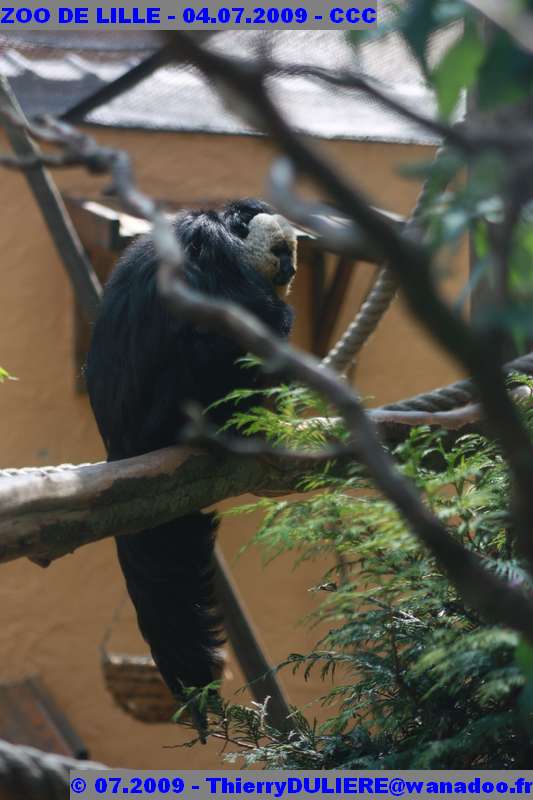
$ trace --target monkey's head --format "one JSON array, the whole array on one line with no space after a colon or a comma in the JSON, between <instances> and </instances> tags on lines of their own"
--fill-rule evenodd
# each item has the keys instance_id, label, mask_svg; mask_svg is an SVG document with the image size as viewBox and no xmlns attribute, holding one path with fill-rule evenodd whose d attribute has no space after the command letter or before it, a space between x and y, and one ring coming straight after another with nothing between
<instances>
[{"instance_id":1,"label":"monkey's head","mask_svg":"<svg viewBox=\"0 0 533 800\"><path fill-rule=\"evenodd\" d=\"M276 214L273 208L264 202L254 199L246 199L229 204L223 211L223 215L231 231L241 239L248 264L259 271L273 284L279 296L287 295L296 272L297 262L297 241L295 233L291 225L283 216Z\"/></svg>"}]
</instances>

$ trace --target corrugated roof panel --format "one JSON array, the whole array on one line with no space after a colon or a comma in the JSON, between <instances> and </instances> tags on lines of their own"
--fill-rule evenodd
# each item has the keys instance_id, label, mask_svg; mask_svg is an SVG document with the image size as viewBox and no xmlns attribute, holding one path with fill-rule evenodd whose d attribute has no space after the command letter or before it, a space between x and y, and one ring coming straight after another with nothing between
<instances>
[{"instance_id":1,"label":"corrugated roof panel","mask_svg":"<svg viewBox=\"0 0 533 800\"><path fill-rule=\"evenodd\" d=\"M200 131L227 134L254 134L254 130L225 108L218 96L196 71L171 68L164 68L125 94L91 113L87 120L98 125L184 131ZM272 93L284 114L297 130L313 136L329 139L355 139L387 141L433 143L434 137L396 114L382 108L380 104L358 92L347 93L330 88L301 77L271 79ZM408 106L424 108L425 113L431 113L435 106L433 96L422 87L411 87L401 98Z\"/></svg>"},{"instance_id":2,"label":"corrugated roof panel","mask_svg":"<svg viewBox=\"0 0 533 800\"><path fill-rule=\"evenodd\" d=\"M161 46L161 33L154 31L145 31L125 30L109 32L81 30L64 31L40 31L36 30L26 31L20 29L12 32L3 31L0 35L0 43L4 43L8 46L29 50L44 49L57 52L71 50L109 56L115 54L126 54L148 52Z\"/></svg>"},{"instance_id":3,"label":"corrugated roof panel","mask_svg":"<svg viewBox=\"0 0 533 800\"><path fill-rule=\"evenodd\" d=\"M124 52L125 38L114 34L100 34L100 50L92 50L98 44L94 38L89 42L69 34L56 33L33 39L33 47L18 36L0 37L0 68L7 74L26 113L63 113L136 64L141 56L136 48L143 39L132 40L132 50ZM258 48L269 51L276 62L283 64L307 64L335 69L354 68L389 87L394 97L429 114L436 112L433 94L426 86L417 64L399 37L393 35L364 45L355 52L341 31L278 31L270 33L233 30L219 33L208 41L208 46L245 58L252 57ZM95 124L121 128L235 134L255 133L243 121L228 111L200 73L189 66L163 67L134 88L89 114L87 121ZM284 113L298 130L317 137L402 142L433 143L434 137L407 120L389 111L362 93L340 91L302 77L278 77L271 79L272 90ZM440 36L433 46L433 58L457 33L451 29ZM67 47L78 43L75 51Z\"/></svg>"},{"instance_id":4,"label":"corrugated roof panel","mask_svg":"<svg viewBox=\"0 0 533 800\"><path fill-rule=\"evenodd\" d=\"M64 57L64 60L79 69L82 75L91 75L95 76L100 80L107 83L115 80L138 63L138 59L134 57L117 61L101 61L91 60L76 53L70 53Z\"/></svg>"},{"instance_id":5,"label":"corrugated roof panel","mask_svg":"<svg viewBox=\"0 0 533 800\"><path fill-rule=\"evenodd\" d=\"M5 58L11 62L19 70L19 74L24 72L33 74L33 76L47 82L66 81L77 81L84 78L85 71L74 64L67 58L28 58L22 54L13 49L9 49L5 54Z\"/></svg>"}]
</instances>

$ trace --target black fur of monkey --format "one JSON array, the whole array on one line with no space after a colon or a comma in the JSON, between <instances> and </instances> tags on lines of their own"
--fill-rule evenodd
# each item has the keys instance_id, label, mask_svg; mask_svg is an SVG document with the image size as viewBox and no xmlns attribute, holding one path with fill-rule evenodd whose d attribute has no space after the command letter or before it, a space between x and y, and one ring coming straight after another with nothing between
<instances>
[{"instance_id":1,"label":"black fur of monkey","mask_svg":"<svg viewBox=\"0 0 533 800\"><path fill-rule=\"evenodd\" d=\"M245 354L237 343L174 317L163 303L156 288L157 256L150 235L141 238L126 250L106 285L87 360L86 377L92 407L110 461L138 455L178 442L187 419L182 408L190 400L205 408L236 388L254 387L258 380L257 370L242 369L237 362ZM145 532L116 537L119 561L137 614L139 626L163 678L176 697L181 697L183 686L203 687L217 675L217 650L221 642L220 621L212 591L212 556L217 522L212 514L197 512ZM266 204L252 199L228 204L222 211L188 212L177 216L174 231L185 251L185 281L205 294L232 300L255 314L278 336L287 338L292 324L292 310L283 299L296 269L295 240L291 227ZM225 403L209 415L211 421L219 426L232 412Z\"/></svg>"}]
</instances>

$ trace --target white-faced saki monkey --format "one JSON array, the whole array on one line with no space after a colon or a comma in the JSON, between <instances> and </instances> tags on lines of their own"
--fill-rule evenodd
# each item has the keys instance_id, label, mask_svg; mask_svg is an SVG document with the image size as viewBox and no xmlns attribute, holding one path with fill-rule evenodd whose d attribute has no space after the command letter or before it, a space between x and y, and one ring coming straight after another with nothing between
<instances>
[{"instance_id":1,"label":"white-faced saki monkey","mask_svg":"<svg viewBox=\"0 0 533 800\"><path fill-rule=\"evenodd\" d=\"M238 362L246 354L236 342L173 315L162 300L156 286L157 257L152 236L146 235L132 244L123 254L105 288L99 314L95 324L85 372L90 401L110 461L136 456L179 442L187 420L184 408L192 400L204 409L236 388L252 388L260 384L258 369L243 368ZM220 619L212 593L212 557L217 522L212 514L196 512L144 532L116 537L119 561L138 617L139 628L169 689L183 700L183 687L202 687L212 682L220 669L218 649L221 642ZM254 198L230 203L220 211L181 212L176 218L174 231L185 253L185 280L192 287L210 296L232 300L257 316L278 337L288 337L294 314L284 299L296 270L296 240L292 227L268 205ZM231 405L223 404L207 414L211 422L219 427L232 413Z\"/></svg>"}]
</instances>

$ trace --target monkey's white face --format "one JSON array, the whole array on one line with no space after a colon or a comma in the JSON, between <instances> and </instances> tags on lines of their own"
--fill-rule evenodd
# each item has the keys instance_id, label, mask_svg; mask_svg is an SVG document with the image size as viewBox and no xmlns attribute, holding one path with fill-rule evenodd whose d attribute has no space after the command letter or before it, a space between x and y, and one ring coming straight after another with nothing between
<instances>
[{"instance_id":1,"label":"monkey's white face","mask_svg":"<svg viewBox=\"0 0 533 800\"><path fill-rule=\"evenodd\" d=\"M293 228L283 216L275 214L259 213L250 221L248 236L243 240L243 244L249 264L267 277L274 285L278 294L282 297L288 293L297 268L297 240Z\"/></svg>"}]
</instances>

